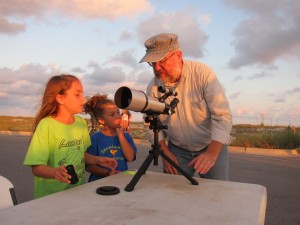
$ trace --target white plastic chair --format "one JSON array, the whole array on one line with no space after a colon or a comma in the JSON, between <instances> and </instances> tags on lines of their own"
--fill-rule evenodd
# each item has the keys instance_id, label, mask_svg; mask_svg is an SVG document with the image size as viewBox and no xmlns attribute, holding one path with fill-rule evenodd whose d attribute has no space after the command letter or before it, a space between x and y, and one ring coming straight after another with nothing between
<instances>
[{"instance_id":1,"label":"white plastic chair","mask_svg":"<svg viewBox=\"0 0 300 225\"><path fill-rule=\"evenodd\" d=\"M17 201L14 190L14 186L13 185L8 179L0 175L0 210L6 208L11 207L18 204Z\"/></svg>"}]
</instances>

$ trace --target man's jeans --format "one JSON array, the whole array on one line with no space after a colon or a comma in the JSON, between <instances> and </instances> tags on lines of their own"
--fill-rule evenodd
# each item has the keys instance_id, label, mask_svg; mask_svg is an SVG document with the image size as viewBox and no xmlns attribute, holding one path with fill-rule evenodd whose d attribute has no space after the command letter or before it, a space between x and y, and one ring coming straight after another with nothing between
<instances>
[{"instance_id":1,"label":"man's jeans","mask_svg":"<svg viewBox=\"0 0 300 225\"><path fill-rule=\"evenodd\" d=\"M227 153L227 146L225 145L219 155L217 160L215 164L210 170L208 173L199 175L202 179L203 178L222 180L228 180L229 163ZM207 147L199 151L194 152L183 149L176 146L170 141L169 140L168 147L170 150L175 156L179 162L179 166L184 170L192 177L194 176L195 170L193 167L188 166L188 163L193 159L199 155L204 153L206 151Z\"/></svg>"}]
</instances>

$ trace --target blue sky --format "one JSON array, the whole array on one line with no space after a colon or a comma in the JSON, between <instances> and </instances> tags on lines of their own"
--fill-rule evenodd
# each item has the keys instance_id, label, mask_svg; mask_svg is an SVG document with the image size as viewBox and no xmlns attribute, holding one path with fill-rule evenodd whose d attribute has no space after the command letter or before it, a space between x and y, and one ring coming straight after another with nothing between
<instances>
[{"instance_id":1,"label":"blue sky","mask_svg":"<svg viewBox=\"0 0 300 225\"><path fill-rule=\"evenodd\" d=\"M52 0L44 1L0 0L0 115L25 116L34 116L38 107L45 84L50 76L64 73L73 74L81 78L86 96L98 93L106 93L112 98L119 87L124 85L137 90L145 90L147 84L153 76L151 68L145 63L138 63L145 53L144 42L147 38L162 32L177 33L185 59L200 61L208 65L214 70L223 86L232 111L234 124L255 124L300 126L300 13L300 4L295 0L220 0L210 1L188 0L183 1L167 0L122 0L92 0L88 1L80 0ZM133 120L142 121L141 113L134 113Z\"/></svg>"}]
</instances>

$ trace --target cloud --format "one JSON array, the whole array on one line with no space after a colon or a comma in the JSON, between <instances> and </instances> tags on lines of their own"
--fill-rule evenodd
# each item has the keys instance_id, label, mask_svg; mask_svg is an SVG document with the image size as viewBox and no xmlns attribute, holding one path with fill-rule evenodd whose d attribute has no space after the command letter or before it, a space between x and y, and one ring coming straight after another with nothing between
<instances>
[{"instance_id":1,"label":"cloud","mask_svg":"<svg viewBox=\"0 0 300 225\"><path fill-rule=\"evenodd\" d=\"M299 120L300 108L296 105L293 106L283 109L282 108L278 114L277 119L280 124L287 124L293 126L297 125L298 127L299 125Z\"/></svg>"},{"instance_id":2,"label":"cloud","mask_svg":"<svg viewBox=\"0 0 300 225\"><path fill-rule=\"evenodd\" d=\"M55 0L43 1L29 0L25 1L19 0L11 0L9 1L1 0L0 9L0 14L5 16L12 17L14 16L18 18L23 18L33 16L37 16L42 14L47 11L51 10L50 7L54 5Z\"/></svg>"},{"instance_id":3,"label":"cloud","mask_svg":"<svg viewBox=\"0 0 300 225\"><path fill-rule=\"evenodd\" d=\"M26 64L17 69L4 68L0 68L0 89L5 92L9 95L19 96L28 95L32 95L36 94L39 90L40 86L45 83L45 82L49 77L52 70L39 64Z\"/></svg>"},{"instance_id":4,"label":"cloud","mask_svg":"<svg viewBox=\"0 0 300 225\"><path fill-rule=\"evenodd\" d=\"M54 65L50 65L44 66L40 64L35 64L25 64L16 69L8 68L9 67L0 68L0 106L1 104L0 114L5 115L33 116L35 113L41 100L41 96L42 96L46 83L51 76L64 73L60 67Z\"/></svg>"},{"instance_id":5,"label":"cloud","mask_svg":"<svg viewBox=\"0 0 300 225\"><path fill-rule=\"evenodd\" d=\"M97 63L93 62L89 64L89 67L93 69L93 72L89 74L84 77L87 83L91 83L94 85L102 85L108 83L114 83L119 82L125 80L125 74L122 69L121 67L117 67L115 66L107 68L103 68L98 65Z\"/></svg>"},{"instance_id":6,"label":"cloud","mask_svg":"<svg viewBox=\"0 0 300 225\"><path fill-rule=\"evenodd\" d=\"M251 80L254 79L259 79L263 78L272 77L273 75L264 71L263 72L255 74L247 78Z\"/></svg>"},{"instance_id":7,"label":"cloud","mask_svg":"<svg viewBox=\"0 0 300 225\"><path fill-rule=\"evenodd\" d=\"M10 84L16 81L18 79L15 77L11 75L14 73L14 70L6 67L2 68L0 68L0 85L5 85L5 86ZM0 90L4 90L2 89L0 89Z\"/></svg>"},{"instance_id":8,"label":"cloud","mask_svg":"<svg viewBox=\"0 0 300 225\"><path fill-rule=\"evenodd\" d=\"M249 17L238 24L234 31L234 35L235 37L232 43L235 49L235 55L230 59L229 64L231 68L236 68L256 64L272 65L277 59L287 57L300 58L300 28L299 24L300 18L300 4L294 0L267 0L262 2L257 0L252 1L242 0L224 0L224 2L233 7L248 13Z\"/></svg>"},{"instance_id":9,"label":"cloud","mask_svg":"<svg viewBox=\"0 0 300 225\"><path fill-rule=\"evenodd\" d=\"M300 91L300 87L295 87L297 88L293 88L292 90L287 91L287 94L292 94L299 93Z\"/></svg>"},{"instance_id":10,"label":"cloud","mask_svg":"<svg viewBox=\"0 0 300 225\"><path fill-rule=\"evenodd\" d=\"M129 41L133 39L134 37L133 33L129 32L125 30L125 31L122 32L120 36L120 40L123 41Z\"/></svg>"},{"instance_id":11,"label":"cloud","mask_svg":"<svg viewBox=\"0 0 300 225\"><path fill-rule=\"evenodd\" d=\"M20 33L25 31L26 27L26 25L21 23L16 23L10 22L5 18L0 16L0 34L16 35Z\"/></svg>"},{"instance_id":12,"label":"cloud","mask_svg":"<svg viewBox=\"0 0 300 225\"><path fill-rule=\"evenodd\" d=\"M247 114L246 115L250 112L251 112L251 108L247 106L240 106L242 107L238 107L234 112L235 115L240 116Z\"/></svg>"},{"instance_id":13,"label":"cloud","mask_svg":"<svg viewBox=\"0 0 300 225\"><path fill-rule=\"evenodd\" d=\"M51 75L52 71L51 67L45 66L38 64L27 64L22 66L17 69L6 68L0 68L0 88L1 92L0 97L0 103L1 107L0 114L5 115L33 116L34 112L36 108L37 104L39 104L41 95L45 84Z\"/></svg>"},{"instance_id":14,"label":"cloud","mask_svg":"<svg viewBox=\"0 0 300 225\"><path fill-rule=\"evenodd\" d=\"M207 25L209 25L211 23L212 19L211 16L212 18L211 14L203 14L198 17L199 19L202 23L202 24Z\"/></svg>"},{"instance_id":15,"label":"cloud","mask_svg":"<svg viewBox=\"0 0 300 225\"><path fill-rule=\"evenodd\" d=\"M298 95L296 94L300 93L300 87L296 87L286 91L285 92L280 94L277 93L275 94L278 94L277 97L274 93L268 95L272 98L274 97L276 99L272 100L277 103L286 103L288 98L289 99L292 98L292 95Z\"/></svg>"},{"instance_id":16,"label":"cloud","mask_svg":"<svg viewBox=\"0 0 300 225\"><path fill-rule=\"evenodd\" d=\"M235 82L243 79L243 76L239 75L235 77L233 81Z\"/></svg>"},{"instance_id":17,"label":"cloud","mask_svg":"<svg viewBox=\"0 0 300 225\"><path fill-rule=\"evenodd\" d=\"M122 52L110 58L105 64L108 63L118 63L129 66L135 68L138 66L138 61L134 56L134 50L132 49L130 50L122 51Z\"/></svg>"},{"instance_id":18,"label":"cloud","mask_svg":"<svg viewBox=\"0 0 300 225\"><path fill-rule=\"evenodd\" d=\"M231 99L235 99L238 98L241 94L241 92L236 92L232 94L228 97Z\"/></svg>"},{"instance_id":19,"label":"cloud","mask_svg":"<svg viewBox=\"0 0 300 225\"><path fill-rule=\"evenodd\" d=\"M73 67L75 68L71 68L71 71L75 73L75 74L79 74L77 73L81 74L85 72L85 70L79 67Z\"/></svg>"},{"instance_id":20,"label":"cloud","mask_svg":"<svg viewBox=\"0 0 300 225\"><path fill-rule=\"evenodd\" d=\"M59 1L53 1L53 5L56 5L58 9L70 17L82 17L88 19L103 19L114 20L120 17L134 17L144 12L152 12L152 7L148 1L144 0L119 1L115 0L108 0L104 1L94 0L85 1L79 0L75 0L67 1L61 0Z\"/></svg>"},{"instance_id":21,"label":"cloud","mask_svg":"<svg viewBox=\"0 0 300 225\"><path fill-rule=\"evenodd\" d=\"M0 33L3 33L11 35L16 34L20 32L25 31L26 25L22 23L9 22L7 18L22 21L31 17L35 18L44 19L52 15L58 15L63 18L76 19L96 20L100 19L113 21L121 17L131 18L132 19L143 13L151 13L153 10L153 6L146 0L136 0L126 1L108 0L104 1L94 0L85 1L81 0L70 0L66 1L62 0L51 0L43 1L29 0L25 1L19 0L13 0L7 1L1 0L0 9L0 15L4 16L0 20Z\"/></svg>"},{"instance_id":22,"label":"cloud","mask_svg":"<svg viewBox=\"0 0 300 225\"><path fill-rule=\"evenodd\" d=\"M294 105L287 107L282 108L281 104L277 106L267 106L264 108L259 109L258 111L254 111L251 107L239 105L236 109L233 109L232 111L234 122L234 124L259 124L264 123L265 125L269 124L270 125L289 125L287 124L294 125L299 125L299 120L300 108Z\"/></svg>"},{"instance_id":23,"label":"cloud","mask_svg":"<svg viewBox=\"0 0 300 225\"><path fill-rule=\"evenodd\" d=\"M142 84L146 85L145 86L145 88L147 84L152 80L154 76L153 72L147 72L143 71L138 74L137 83Z\"/></svg>"},{"instance_id":24,"label":"cloud","mask_svg":"<svg viewBox=\"0 0 300 225\"><path fill-rule=\"evenodd\" d=\"M251 114L252 111L250 107L246 106L240 106L232 110L233 120L234 125L235 124L244 124L251 123L248 121L253 121L254 117Z\"/></svg>"},{"instance_id":25,"label":"cloud","mask_svg":"<svg viewBox=\"0 0 300 225\"><path fill-rule=\"evenodd\" d=\"M37 109L41 99L46 83L51 76L64 73L58 66L52 65L44 66L40 64L25 64L16 69L8 68L9 67L0 68L0 103L1 107L0 112L1 115L10 115L33 116ZM138 84L134 81L130 82L126 81L126 75L122 68L114 66L102 68L97 62L90 62L85 69L77 67L72 69L74 73L76 71L79 73L83 72L81 75L74 74L80 78L83 84L85 93L87 95L91 95L97 93L103 93L108 94L112 99L115 92L120 86L129 84L132 87L139 88L144 91L145 84ZM84 72L84 71L90 70L90 72Z\"/></svg>"},{"instance_id":26,"label":"cloud","mask_svg":"<svg viewBox=\"0 0 300 225\"><path fill-rule=\"evenodd\" d=\"M204 46L208 39L208 35L200 28L199 23L196 16L194 16L194 13L197 14L194 9L188 8L177 12L168 13L164 12L160 12L154 15L145 21L141 22L137 28L138 37L141 43L143 43L149 38L157 34L162 33L174 33L178 34L179 38L180 46L183 51L184 55L195 57L200 57L204 56Z\"/></svg>"},{"instance_id":27,"label":"cloud","mask_svg":"<svg viewBox=\"0 0 300 225\"><path fill-rule=\"evenodd\" d=\"M280 96L278 97L273 101L276 102L281 103L286 102L285 97Z\"/></svg>"}]
</instances>

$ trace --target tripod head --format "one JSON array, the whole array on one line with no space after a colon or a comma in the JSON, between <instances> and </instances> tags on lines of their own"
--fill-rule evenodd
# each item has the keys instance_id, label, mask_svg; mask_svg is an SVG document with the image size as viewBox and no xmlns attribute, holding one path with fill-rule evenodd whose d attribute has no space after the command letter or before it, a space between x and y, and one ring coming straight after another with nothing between
<instances>
[{"instance_id":1,"label":"tripod head","mask_svg":"<svg viewBox=\"0 0 300 225\"><path fill-rule=\"evenodd\" d=\"M151 111L151 110L146 112L145 122L150 124L149 128L153 130L154 132L163 129L168 129L167 125L163 125L160 120L159 121L158 115L163 114L171 115L175 113L175 107L176 109L178 102L179 104L179 100L176 98L173 99L170 104L166 104L165 101L168 97L173 96L177 96L177 92L176 92L172 89L159 86L158 89L159 93L160 92L165 94L159 98L158 97L158 101L165 104L165 109L160 113L157 111Z\"/></svg>"},{"instance_id":2,"label":"tripod head","mask_svg":"<svg viewBox=\"0 0 300 225\"><path fill-rule=\"evenodd\" d=\"M161 121L159 120L158 115L154 114L146 114L145 119L144 117L144 121L147 123L150 123L149 128L155 132L156 130L158 131L162 129L168 129L168 126L167 125L163 125Z\"/></svg>"}]
</instances>

